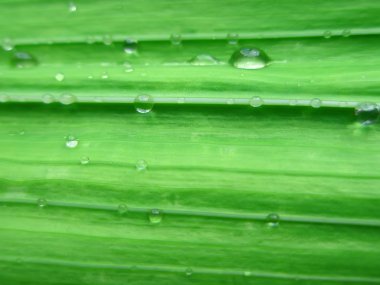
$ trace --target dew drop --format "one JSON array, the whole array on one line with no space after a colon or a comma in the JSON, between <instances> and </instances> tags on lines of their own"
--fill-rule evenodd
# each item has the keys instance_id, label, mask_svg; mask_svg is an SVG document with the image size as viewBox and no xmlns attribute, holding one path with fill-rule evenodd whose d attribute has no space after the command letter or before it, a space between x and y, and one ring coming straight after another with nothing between
<instances>
[{"instance_id":1,"label":"dew drop","mask_svg":"<svg viewBox=\"0 0 380 285\"><path fill-rule=\"evenodd\" d=\"M138 42L136 40L130 39L126 39L124 43L124 48L123 48L125 53L129 55L137 54L138 46Z\"/></svg>"},{"instance_id":2,"label":"dew drop","mask_svg":"<svg viewBox=\"0 0 380 285\"><path fill-rule=\"evenodd\" d=\"M128 212L128 208L126 204L120 204L118 207L118 213L121 215L126 214Z\"/></svg>"},{"instance_id":3,"label":"dew drop","mask_svg":"<svg viewBox=\"0 0 380 285\"><path fill-rule=\"evenodd\" d=\"M84 165L85 165L89 164L90 160L89 157L85 156L83 156L80 161L81 164Z\"/></svg>"},{"instance_id":4,"label":"dew drop","mask_svg":"<svg viewBox=\"0 0 380 285\"><path fill-rule=\"evenodd\" d=\"M278 214L274 213L270 213L266 218L267 225L270 227L277 227L279 224L280 218Z\"/></svg>"},{"instance_id":5,"label":"dew drop","mask_svg":"<svg viewBox=\"0 0 380 285\"><path fill-rule=\"evenodd\" d=\"M67 137L66 141L65 145L66 143L66 147L71 148L75 148L77 147L79 143L78 139L73 136L71 136L71 135Z\"/></svg>"},{"instance_id":6,"label":"dew drop","mask_svg":"<svg viewBox=\"0 0 380 285\"><path fill-rule=\"evenodd\" d=\"M12 66L16 67L17 68L29 68L34 67L38 65L38 62L36 58L30 54L26 52L18 52L14 53L12 58L11 61Z\"/></svg>"},{"instance_id":7,"label":"dew drop","mask_svg":"<svg viewBox=\"0 0 380 285\"><path fill-rule=\"evenodd\" d=\"M218 65L219 63L219 61L217 59L210 55L206 54L201 54L199 55L198 55L189 60L189 63L196 66L203 66L214 65Z\"/></svg>"},{"instance_id":8,"label":"dew drop","mask_svg":"<svg viewBox=\"0 0 380 285\"><path fill-rule=\"evenodd\" d=\"M8 51L10 51L14 49L14 46L12 42L9 38L5 38L2 42L2 46L3 50Z\"/></svg>"},{"instance_id":9,"label":"dew drop","mask_svg":"<svg viewBox=\"0 0 380 285\"><path fill-rule=\"evenodd\" d=\"M247 277L252 276L252 272L248 271L246 271L242 274Z\"/></svg>"},{"instance_id":10,"label":"dew drop","mask_svg":"<svg viewBox=\"0 0 380 285\"><path fill-rule=\"evenodd\" d=\"M147 169L148 165L146 161L144 160L138 160L136 163L136 170L139 171L145 171Z\"/></svg>"},{"instance_id":11,"label":"dew drop","mask_svg":"<svg viewBox=\"0 0 380 285\"><path fill-rule=\"evenodd\" d=\"M227 99L226 102L228 105L233 105L234 103L234 99L230 98L231 99Z\"/></svg>"},{"instance_id":12,"label":"dew drop","mask_svg":"<svg viewBox=\"0 0 380 285\"><path fill-rule=\"evenodd\" d=\"M69 2L68 8L69 12L76 12L77 11L77 7L75 3L73 2Z\"/></svg>"},{"instance_id":13,"label":"dew drop","mask_svg":"<svg viewBox=\"0 0 380 285\"><path fill-rule=\"evenodd\" d=\"M232 55L230 59L230 64L235 67L241 69L261 69L265 67L269 64L270 60L270 59L264 51L260 49L256 48L242 48L242 49L235 51Z\"/></svg>"},{"instance_id":14,"label":"dew drop","mask_svg":"<svg viewBox=\"0 0 380 285\"><path fill-rule=\"evenodd\" d=\"M331 38L332 34L331 31L328 30L323 33L323 37L327 39Z\"/></svg>"},{"instance_id":15,"label":"dew drop","mask_svg":"<svg viewBox=\"0 0 380 285\"><path fill-rule=\"evenodd\" d=\"M54 102L55 100L53 95L49 94L44 94L42 97L42 102L46 104L49 104Z\"/></svg>"},{"instance_id":16,"label":"dew drop","mask_svg":"<svg viewBox=\"0 0 380 285\"><path fill-rule=\"evenodd\" d=\"M67 93L65 93L61 95L59 99L60 103L64 105L68 105L73 104L76 100L75 96L71 94Z\"/></svg>"},{"instance_id":17,"label":"dew drop","mask_svg":"<svg viewBox=\"0 0 380 285\"><path fill-rule=\"evenodd\" d=\"M262 101L261 97L257 96L253 96L255 97L252 97L250 101L250 105L253 107L259 107L263 105L263 99Z\"/></svg>"},{"instance_id":18,"label":"dew drop","mask_svg":"<svg viewBox=\"0 0 380 285\"><path fill-rule=\"evenodd\" d=\"M170 37L171 44L177 46L181 45L182 42L182 38L180 34L172 34Z\"/></svg>"},{"instance_id":19,"label":"dew drop","mask_svg":"<svg viewBox=\"0 0 380 285\"><path fill-rule=\"evenodd\" d=\"M177 101L177 103L182 104L186 103L185 102L185 98L178 98Z\"/></svg>"},{"instance_id":20,"label":"dew drop","mask_svg":"<svg viewBox=\"0 0 380 285\"><path fill-rule=\"evenodd\" d=\"M150 223L154 224L158 224L162 221L163 215L162 211L158 209L152 209L149 214L149 219Z\"/></svg>"},{"instance_id":21,"label":"dew drop","mask_svg":"<svg viewBox=\"0 0 380 285\"><path fill-rule=\"evenodd\" d=\"M55 75L55 79L60 82L64 80L65 77L64 74L59 72L60 73L58 73Z\"/></svg>"},{"instance_id":22,"label":"dew drop","mask_svg":"<svg viewBox=\"0 0 380 285\"><path fill-rule=\"evenodd\" d=\"M378 105L374 103L366 102L364 103L359 103L355 109L355 114L359 122L363 125L369 125L373 124L377 122L380 116L380 110Z\"/></svg>"},{"instance_id":23,"label":"dew drop","mask_svg":"<svg viewBox=\"0 0 380 285\"><path fill-rule=\"evenodd\" d=\"M38 207L43 208L47 205L47 203L46 199L41 198L37 200L37 203Z\"/></svg>"},{"instance_id":24,"label":"dew drop","mask_svg":"<svg viewBox=\"0 0 380 285\"><path fill-rule=\"evenodd\" d=\"M185 270L185 274L186 276L190 276L194 273L193 272L192 268L186 268Z\"/></svg>"},{"instance_id":25,"label":"dew drop","mask_svg":"<svg viewBox=\"0 0 380 285\"><path fill-rule=\"evenodd\" d=\"M237 45L238 43L239 35L235 33L229 33L227 36L227 40L229 45Z\"/></svg>"},{"instance_id":26,"label":"dew drop","mask_svg":"<svg viewBox=\"0 0 380 285\"><path fill-rule=\"evenodd\" d=\"M152 96L144 94L141 94L137 96L134 101L134 104L136 111L143 114L148 113L153 109L154 103Z\"/></svg>"},{"instance_id":27,"label":"dew drop","mask_svg":"<svg viewBox=\"0 0 380 285\"><path fill-rule=\"evenodd\" d=\"M311 107L316 108L320 108L322 104L322 102L319 98L315 98L311 100L310 103Z\"/></svg>"},{"instance_id":28,"label":"dew drop","mask_svg":"<svg viewBox=\"0 0 380 285\"><path fill-rule=\"evenodd\" d=\"M104 35L103 38L103 44L108 46L113 44L113 40L112 36L108 35Z\"/></svg>"},{"instance_id":29,"label":"dew drop","mask_svg":"<svg viewBox=\"0 0 380 285\"><path fill-rule=\"evenodd\" d=\"M123 64L124 72L128 73L133 71L134 70L132 65L128 62L124 62Z\"/></svg>"},{"instance_id":30,"label":"dew drop","mask_svg":"<svg viewBox=\"0 0 380 285\"><path fill-rule=\"evenodd\" d=\"M348 29L346 29L342 31L342 36L345 37L349 37L351 35L351 31Z\"/></svg>"},{"instance_id":31,"label":"dew drop","mask_svg":"<svg viewBox=\"0 0 380 285\"><path fill-rule=\"evenodd\" d=\"M107 72L103 72L101 76L101 78L105 80L109 78L109 76Z\"/></svg>"}]
</instances>

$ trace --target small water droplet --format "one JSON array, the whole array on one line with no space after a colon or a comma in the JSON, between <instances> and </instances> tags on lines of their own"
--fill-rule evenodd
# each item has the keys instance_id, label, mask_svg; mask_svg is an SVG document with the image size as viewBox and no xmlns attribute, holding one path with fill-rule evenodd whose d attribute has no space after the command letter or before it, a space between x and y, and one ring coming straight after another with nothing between
<instances>
[{"instance_id":1,"label":"small water droplet","mask_svg":"<svg viewBox=\"0 0 380 285\"><path fill-rule=\"evenodd\" d=\"M80 161L81 164L84 165L85 165L89 164L90 160L89 157L85 156L83 156Z\"/></svg>"},{"instance_id":2,"label":"small water droplet","mask_svg":"<svg viewBox=\"0 0 380 285\"><path fill-rule=\"evenodd\" d=\"M126 214L128 212L128 208L126 204L120 204L118 207L118 213L121 215Z\"/></svg>"},{"instance_id":3,"label":"small water droplet","mask_svg":"<svg viewBox=\"0 0 380 285\"><path fill-rule=\"evenodd\" d=\"M26 52L15 52L12 57L11 62L12 66L13 66L17 68L29 68L34 67L38 65L38 62L36 58L30 54Z\"/></svg>"},{"instance_id":4,"label":"small water droplet","mask_svg":"<svg viewBox=\"0 0 380 285\"><path fill-rule=\"evenodd\" d=\"M143 114L148 113L153 109L154 103L153 99L150 95L142 94L136 97L134 101L134 104L136 111Z\"/></svg>"},{"instance_id":5,"label":"small water droplet","mask_svg":"<svg viewBox=\"0 0 380 285\"><path fill-rule=\"evenodd\" d=\"M9 96L5 95L0 95L0 103L4 103L9 101Z\"/></svg>"},{"instance_id":6,"label":"small water droplet","mask_svg":"<svg viewBox=\"0 0 380 285\"><path fill-rule=\"evenodd\" d=\"M186 268L185 270L185 274L186 276L190 276L194 273L193 272L192 268Z\"/></svg>"},{"instance_id":7,"label":"small water droplet","mask_svg":"<svg viewBox=\"0 0 380 285\"><path fill-rule=\"evenodd\" d=\"M152 209L149 214L149 219L150 223L154 224L158 224L162 221L163 215L162 211L158 209Z\"/></svg>"},{"instance_id":8,"label":"small water droplet","mask_svg":"<svg viewBox=\"0 0 380 285\"><path fill-rule=\"evenodd\" d=\"M248 271L246 271L242 274L246 277L252 276L252 272Z\"/></svg>"},{"instance_id":9,"label":"small water droplet","mask_svg":"<svg viewBox=\"0 0 380 285\"><path fill-rule=\"evenodd\" d=\"M175 46L181 45L182 41L182 38L180 34L173 34L170 36L170 40L172 45L177 45Z\"/></svg>"},{"instance_id":10,"label":"small water droplet","mask_svg":"<svg viewBox=\"0 0 380 285\"><path fill-rule=\"evenodd\" d=\"M271 213L267 216L266 221L268 226L271 227L277 227L279 225L280 219L279 215L275 213Z\"/></svg>"},{"instance_id":11,"label":"small water droplet","mask_svg":"<svg viewBox=\"0 0 380 285\"><path fill-rule=\"evenodd\" d=\"M331 31L328 30L324 32L323 37L327 39L331 38L332 34Z\"/></svg>"},{"instance_id":12,"label":"small water droplet","mask_svg":"<svg viewBox=\"0 0 380 285\"><path fill-rule=\"evenodd\" d=\"M351 35L351 31L348 29L346 29L342 31L342 36L345 37L349 37Z\"/></svg>"},{"instance_id":13,"label":"small water droplet","mask_svg":"<svg viewBox=\"0 0 380 285\"><path fill-rule=\"evenodd\" d=\"M315 98L311 100L310 103L311 107L316 108L320 108L322 104L322 102L319 98Z\"/></svg>"},{"instance_id":14,"label":"small water droplet","mask_svg":"<svg viewBox=\"0 0 380 285\"><path fill-rule=\"evenodd\" d=\"M107 72L103 72L101 76L102 79L108 79L109 77L108 73Z\"/></svg>"},{"instance_id":15,"label":"small water droplet","mask_svg":"<svg viewBox=\"0 0 380 285\"><path fill-rule=\"evenodd\" d=\"M128 62L124 62L123 64L124 72L128 73L133 71L134 70L132 65Z\"/></svg>"},{"instance_id":16,"label":"small water droplet","mask_svg":"<svg viewBox=\"0 0 380 285\"><path fill-rule=\"evenodd\" d=\"M136 54L137 54L138 46L138 42L136 40L130 39L126 39L124 43L124 52L129 55Z\"/></svg>"},{"instance_id":17,"label":"small water droplet","mask_svg":"<svg viewBox=\"0 0 380 285\"><path fill-rule=\"evenodd\" d=\"M256 48L243 48L234 52L232 55L230 59L230 64L235 67L241 69L261 69L265 67L270 63L270 59L264 51L260 49Z\"/></svg>"},{"instance_id":18,"label":"small water droplet","mask_svg":"<svg viewBox=\"0 0 380 285\"><path fill-rule=\"evenodd\" d=\"M4 40L3 38L2 45L3 50L8 51L10 51L14 49L14 46L12 42L9 38L5 38Z\"/></svg>"},{"instance_id":19,"label":"small water droplet","mask_svg":"<svg viewBox=\"0 0 380 285\"><path fill-rule=\"evenodd\" d=\"M148 165L146 161L144 160L138 160L136 163L136 169L139 171L143 171L147 169Z\"/></svg>"},{"instance_id":20,"label":"small water droplet","mask_svg":"<svg viewBox=\"0 0 380 285\"><path fill-rule=\"evenodd\" d=\"M253 96L255 97L252 97L250 101L250 105L253 107L259 107L263 105L263 99L262 101L261 97L257 96Z\"/></svg>"},{"instance_id":21,"label":"small water droplet","mask_svg":"<svg viewBox=\"0 0 380 285\"><path fill-rule=\"evenodd\" d=\"M237 45L238 43L239 35L236 33L229 33L227 36L228 44L231 45Z\"/></svg>"},{"instance_id":22,"label":"small water droplet","mask_svg":"<svg viewBox=\"0 0 380 285\"><path fill-rule=\"evenodd\" d=\"M55 75L55 79L60 82L64 80L65 77L64 74L59 72L60 73L58 73Z\"/></svg>"},{"instance_id":23,"label":"small water droplet","mask_svg":"<svg viewBox=\"0 0 380 285\"><path fill-rule=\"evenodd\" d=\"M359 122L363 125L370 125L375 123L379 120L380 114L380 109L378 105L374 103L366 102L364 103L360 103L355 109L355 114Z\"/></svg>"},{"instance_id":24,"label":"small water droplet","mask_svg":"<svg viewBox=\"0 0 380 285\"><path fill-rule=\"evenodd\" d=\"M106 45L111 45L113 44L113 40L112 36L108 35L104 35L103 38L103 44Z\"/></svg>"},{"instance_id":25,"label":"small water droplet","mask_svg":"<svg viewBox=\"0 0 380 285\"><path fill-rule=\"evenodd\" d=\"M65 93L61 95L59 99L60 103L64 104L65 105L69 105L75 102L76 100L75 96L71 94L67 93Z\"/></svg>"},{"instance_id":26,"label":"small water droplet","mask_svg":"<svg viewBox=\"0 0 380 285\"><path fill-rule=\"evenodd\" d=\"M47 205L47 203L46 199L41 198L37 200L37 203L38 207L43 208Z\"/></svg>"},{"instance_id":27,"label":"small water droplet","mask_svg":"<svg viewBox=\"0 0 380 285\"><path fill-rule=\"evenodd\" d=\"M219 63L219 61L217 59L210 55L206 54L201 54L199 55L198 55L189 60L189 63L196 66L203 66L214 65L218 65Z\"/></svg>"},{"instance_id":28,"label":"small water droplet","mask_svg":"<svg viewBox=\"0 0 380 285\"><path fill-rule=\"evenodd\" d=\"M177 103L181 104L185 103L185 98L178 98L177 101Z\"/></svg>"},{"instance_id":29,"label":"small water droplet","mask_svg":"<svg viewBox=\"0 0 380 285\"><path fill-rule=\"evenodd\" d=\"M87 78L91 80L92 78L93 80L93 75L88 75Z\"/></svg>"},{"instance_id":30,"label":"small water droplet","mask_svg":"<svg viewBox=\"0 0 380 285\"><path fill-rule=\"evenodd\" d=\"M77 7L75 3L73 2L69 2L68 8L69 12L76 12L77 11Z\"/></svg>"},{"instance_id":31,"label":"small water droplet","mask_svg":"<svg viewBox=\"0 0 380 285\"><path fill-rule=\"evenodd\" d=\"M232 98L228 99L227 98L226 103L229 105L233 105L234 103L234 99L230 99Z\"/></svg>"},{"instance_id":32,"label":"small water droplet","mask_svg":"<svg viewBox=\"0 0 380 285\"><path fill-rule=\"evenodd\" d=\"M54 102L55 100L54 96L50 94L44 94L42 97L42 102L46 104L49 104Z\"/></svg>"},{"instance_id":33,"label":"small water droplet","mask_svg":"<svg viewBox=\"0 0 380 285\"><path fill-rule=\"evenodd\" d=\"M75 148L77 147L79 143L78 139L71 135L67 137L66 141L65 145L66 143L66 147L71 148Z\"/></svg>"}]
</instances>

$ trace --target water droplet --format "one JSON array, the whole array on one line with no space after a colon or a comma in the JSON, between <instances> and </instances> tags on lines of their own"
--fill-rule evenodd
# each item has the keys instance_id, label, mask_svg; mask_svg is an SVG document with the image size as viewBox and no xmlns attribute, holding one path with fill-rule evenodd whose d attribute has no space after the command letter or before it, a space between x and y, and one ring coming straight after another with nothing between
<instances>
[{"instance_id":1,"label":"water droplet","mask_svg":"<svg viewBox=\"0 0 380 285\"><path fill-rule=\"evenodd\" d=\"M241 69L261 69L265 67L269 64L270 60L270 59L265 52L260 49L256 48L243 48L234 52L232 55L230 59L230 64L235 67Z\"/></svg>"},{"instance_id":2,"label":"water droplet","mask_svg":"<svg viewBox=\"0 0 380 285\"><path fill-rule=\"evenodd\" d=\"M80 161L81 164L84 165L85 165L89 164L90 160L89 157L85 156L83 156Z\"/></svg>"},{"instance_id":3,"label":"water droplet","mask_svg":"<svg viewBox=\"0 0 380 285\"><path fill-rule=\"evenodd\" d=\"M246 271L242 274L246 277L252 276L252 272L248 271Z\"/></svg>"},{"instance_id":4,"label":"water droplet","mask_svg":"<svg viewBox=\"0 0 380 285\"><path fill-rule=\"evenodd\" d=\"M139 43L135 40L131 39L126 39L124 43L124 51L125 53L130 55L135 54L137 54L138 44Z\"/></svg>"},{"instance_id":5,"label":"water droplet","mask_svg":"<svg viewBox=\"0 0 380 285\"><path fill-rule=\"evenodd\" d=\"M69 12L76 12L77 11L77 7L75 3L73 2L69 2L68 8Z\"/></svg>"},{"instance_id":6,"label":"water droplet","mask_svg":"<svg viewBox=\"0 0 380 285\"><path fill-rule=\"evenodd\" d=\"M118 212L121 216L122 215L128 212L128 208L126 204L120 204L118 207Z\"/></svg>"},{"instance_id":7,"label":"water droplet","mask_svg":"<svg viewBox=\"0 0 380 285\"><path fill-rule=\"evenodd\" d=\"M146 161L144 160L138 160L136 163L136 169L139 171L143 171L147 169L148 165Z\"/></svg>"},{"instance_id":8,"label":"water droplet","mask_svg":"<svg viewBox=\"0 0 380 285\"><path fill-rule=\"evenodd\" d=\"M154 104L153 98L149 95L141 94L136 97L134 101L134 105L137 112L145 114L145 113L149 113L153 108Z\"/></svg>"},{"instance_id":9,"label":"water droplet","mask_svg":"<svg viewBox=\"0 0 380 285\"><path fill-rule=\"evenodd\" d=\"M54 102L55 100L54 96L50 94L44 94L42 97L42 102L46 104L49 104Z\"/></svg>"},{"instance_id":10,"label":"water droplet","mask_svg":"<svg viewBox=\"0 0 380 285\"><path fill-rule=\"evenodd\" d=\"M103 72L101 76L102 79L108 79L109 77L108 73L107 72Z\"/></svg>"},{"instance_id":11,"label":"water droplet","mask_svg":"<svg viewBox=\"0 0 380 285\"><path fill-rule=\"evenodd\" d=\"M5 38L2 42L2 46L3 50L8 51L10 51L14 49L14 46L12 42L9 38Z\"/></svg>"},{"instance_id":12,"label":"water droplet","mask_svg":"<svg viewBox=\"0 0 380 285\"><path fill-rule=\"evenodd\" d=\"M369 125L373 124L378 121L378 120L380 116L380 109L378 105L374 103L367 102L365 103L360 103L355 109L355 115L356 115L359 122L363 125Z\"/></svg>"},{"instance_id":13,"label":"water droplet","mask_svg":"<svg viewBox=\"0 0 380 285\"><path fill-rule=\"evenodd\" d=\"M322 104L322 102L319 98L315 98L311 100L310 103L311 107L316 108L320 108Z\"/></svg>"},{"instance_id":14,"label":"water droplet","mask_svg":"<svg viewBox=\"0 0 380 285\"><path fill-rule=\"evenodd\" d=\"M351 31L348 29L346 29L342 31L342 36L345 37L349 37L351 35Z\"/></svg>"},{"instance_id":15,"label":"water droplet","mask_svg":"<svg viewBox=\"0 0 380 285\"><path fill-rule=\"evenodd\" d=\"M331 38L332 34L330 30L329 32L328 30L324 32L323 37L327 39Z\"/></svg>"},{"instance_id":16,"label":"water droplet","mask_svg":"<svg viewBox=\"0 0 380 285\"><path fill-rule=\"evenodd\" d=\"M177 101L177 103L181 104L185 103L185 98L178 98Z\"/></svg>"},{"instance_id":17,"label":"water droplet","mask_svg":"<svg viewBox=\"0 0 380 285\"><path fill-rule=\"evenodd\" d=\"M185 274L186 276L190 276L194 273L193 272L192 268L186 268L185 270Z\"/></svg>"},{"instance_id":18,"label":"water droplet","mask_svg":"<svg viewBox=\"0 0 380 285\"><path fill-rule=\"evenodd\" d=\"M4 103L9 101L9 97L6 95L0 95L0 103Z\"/></svg>"},{"instance_id":19,"label":"water droplet","mask_svg":"<svg viewBox=\"0 0 380 285\"><path fill-rule=\"evenodd\" d=\"M263 99L262 101L261 97L257 96L253 96L255 97L252 97L250 101L250 105L253 107L259 107L263 105Z\"/></svg>"},{"instance_id":20,"label":"water droplet","mask_svg":"<svg viewBox=\"0 0 380 285\"><path fill-rule=\"evenodd\" d=\"M34 67L38 65L38 62L36 58L30 54L26 52L17 52L15 53L14 53L12 58L11 61L12 66L19 68L29 68Z\"/></svg>"},{"instance_id":21,"label":"water droplet","mask_svg":"<svg viewBox=\"0 0 380 285\"><path fill-rule=\"evenodd\" d=\"M230 99L232 98L228 99L227 98L226 102L229 106L230 105L234 104L234 99Z\"/></svg>"},{"instance_id":22,"label":"water droplet","mask_svg":"<svg viewBox=\"0 0 380 285\"><path fill-rule=\"evenodd\" d=\"M113 40L112 36L108 35L104 35L102 40L104 45L108 45L108 46L113 44Z\"/></svg>"},{"instance_id":23,"label":"water droplet","mask_svg":"<svg viewBox=\"0 0 380 285\"><path fill-rule=\"evenodd\" d=\"M55 75L55 79L60 82L63 81L65 77L63 73L58 73Z\"/></svg>"},{"instance_id":24,"label":"water droplet","mask_svg":"<svg viewBox=\"0 0 380 285\"><path fill-rule=\"evenodd\" d=\"M239 35L236 33L229 33L227 36L228 44L231 45L237 45L238 43Z\"/></svg>"},{"instance_id":25,"label":"water droplet","mask_svg":"<svg viewBox=\"0 0 380 285\"><path fill-rule=\"evenodd\" d=\"M77 147L79 143L78 139L73 136L71 136L71 135L67 137L66 141L65 145L66 143L66 147L71 148L75 148Z\"/></svg>"},{"instance_id":26,"label":"water droplet","mask_svg":"<svg viewBox=\"0 0 380 285\"><path fill-rule=\"evenodd\" d=\"M279 224L280 219L279 215L275 213L272 213L268 215L266 219L267 225L270 227L277 227Z\"/></svg>"},{"instance_id":27,"label":"water droplet","mask_svg":"<svg viewBox=\"0 0 380 285\"><path fill-rule=\"evenodd\" d=\"M189 63L196 66L202 66L215 65L219 64L219 61L217 59L210 55L206 54L200 54L189 60Z\"/></svg>"},{"instance_id":28,"label":"water droplet","mask_svg":"<svg viewBox=\"0 0 380 285\"><path fill-rule=\"evenodd\" d=\"M173 34L170 36L170 40L172 44L173 45L177 45L175 46L181 45L182 41L182 38L180 34Z\"/></svg>"},{"instance_id":29,"label":"water droplet","mask_svg":"<svg viewBox=\"0 0 380 285\"><path fill-rule=\"evenodd\" d=\"M37 200L37 203L38 207L43 208L47 205L47 203L46 199L41 198Z\"/></svg>"},{"instance_id":30,"label":"water droplet","mask_svg":"<svg viewBox=\"0 0 380 285\"><path fill-rule=\"evenodd\" d=\"M124 62L123 65L124 69L125 70L123 71L128 73L133 71L134 70L132 65L128 62Z\"/></svg>"},{"instance_id":31,"label":"water droplet","mask_svg":"<svg viewBox=\"0 0 380 285\"><path fill-rule=\"evenodd\" d=\"M149 214L149 219L150 223L154 224L158 224L162 221L163 215L162 211L158 209L152 209Z\"/></svg>"},{"instance_id":32,"label":"water droplet","mask_svg":"<svg viewBox=\"0 0 380 285\"><path fill-rule=\"evenodd\" d=\"M65 105L69 105L75 102L76 100L75 96L71 94L67 93L65 93L61 95L59 99L60 103L64 104Z\"/></svg>"}]
</instances>

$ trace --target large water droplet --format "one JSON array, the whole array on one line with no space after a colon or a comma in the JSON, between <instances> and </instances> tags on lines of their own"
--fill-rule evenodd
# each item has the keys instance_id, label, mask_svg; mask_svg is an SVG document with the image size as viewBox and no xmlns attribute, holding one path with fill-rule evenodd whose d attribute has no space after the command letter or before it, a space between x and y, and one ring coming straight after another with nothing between
<instances>
[{"instance_id":1,"label":"large water droplet","mask_svg":"<svg viewBox=\"0 0 380 285\"><path fill-rule=\"evenodd\" d=\"M53 95L49 94L44 94L42 97L42 102L46 104L49 104L54 102L55 100Z\"/></svg>"},{"instance_id":2,"label":"large water droplet","mask_svg":"<svg viewBox=\"0 0 380 285\"><path fill-rule=\"evenodd\" d=\"M43 208L47 205L47 203L46 199L41 198L37 200L37 203L38 207Z\"/></svg>"},{"instance_id":3,"label":"large water droplet","mask_svg":"<svg viewBox=\"0 0 380 285\"><path fill-rule=\"evenodd\" d=\"M143 171L147 169L148 165L146 161L144 160L138 160L136 163L136 170L141 171Z\"/></svg>"},{"instance_id":4,"label":"large water droplet","mask_svg":"<svg viewBox=\"0 0 380 285\"><path fill-rule=\"evenodd\" d=\"M19 68L29 68L34 67L38 65L38 62L36 58L30 54L26 52L15 52L12 57L11 62L12 66Z\"/></svg>"},{"instance_id":5,"label":"large water droplet","mask_svg":"<svg viewBox=\"0 0 380 285\"><path fill-rule=\"evenodd\" d=\"M149 219L150 223L154 224L158 224L162 221L163 215L162 211L158 209L152 209L149 214Z\"/></svg>"},{"instance_id":6,"label":"large water droplet","mask_svg":"<svg viewBox=\"0 0 380 285\"><path fill-rule=\"evenodd\" d=\"M265 67L269 64L270 60L270 59L264 51L260 49L256 48L243 48L234 52L232 55L230 59L230 64L235 67L241 69L261 69Z\"/></svg>"},{"instance_id":7,"label":"large water droplet","mask_svg":"<svg viewBox=\"0 0 380 285\"><path fill-rule=\"evenodd\" d=\"M121 215L126 214L128 212L128 208L126 204L120 204L118 207L118 213Z\"/></svg>"},{"instance_id":8,"label":"large water droplet","mask_svg":"<svg viewBox=\"0 0 380 285\"><path fill-rule=\"evenodd\" d=\"M310 103L311 107L316 108L320 108L322 104L322 101L320 99L316 98L315 98L311 100Z\"/></svg>"},{"instance_id":9,"label":"large water droplet","mask_svg":"<svg viewBox=\"0 0 380 285\"><path fill-rule=\"evenodd\" d=\"M67 137L66 141L65 145L66 143L66 147L71 148L75 148L77 147L79 143L78 139L71 135Z\"/></svg>"},{"instance_id":10,"label":"large water droplet","mask_svg":"<svg viewBox=\"0 0 380 285\"><path fill-rule=\"evenodd\" d=\"M142 94L140 95L139 95L135 98L134 103L135 109L140 113L148 113L153 109L154 103L153 99L150 95Z\"/></svg>"},{"instance_id":11,"label":"large water droplet","mask_svg":"<svg viewBox=\"0 0 380 285\"><path fill-rule=\"evenodd\" d=\"M219 61L217 59L210 55L206 54L200 54L189 60L189 63L193 65L200 66L215 65L219 64Z\"/></svg>"},{"instance_id":12,"label":"large water droplet","mask_svg":"<svg viewBox=\"0 0 380 285\"><path fill-rule=\"evenodd\" d=\"M64 80L65 77L63 73L60 72L55 75L55 79L60 82Z\"/></svg>"},{"instance_id":13,"label":"large water droplet","mask_svg":"<svg viewBox=\"0 0 380 285\"><path fill-rule=\"evenodd\" d=\"M253 107L259 107L263 105L263 99L262 101L261 97L257 96L253 96L255 97L252 97L250 101L250 105Z\"/></svg>"},{"instance_id":14,"label":"large water droplet","mask_svg":"<svg viewBox=\"0 0 380 285\"><path fill-rule=\"evenodd\" d=\"M13 50L14 46L12 42L9 38L5 38L2 42L2 47L5 51L9 51Z\"/></svg>"},{"instance_id":15,"label":"large water droplet","mask_svg":"<svg viewBox=\"0 0 380 285\"><path fill-rule=\"evenodd\" d=\"M182 41L182 38L180 34L173 34L170 36L170 40L172 45L177 45L175 46L181 45Z\"/></svg>"},{"instance_id":16,"label":"large water droplet","mask_svg":"<svg viewBox=\"0 0 380 285\"><path fill-rule=\"evenodd\" d=\"M65 105L69 105L75 102L76 100L75 96L71 94L67 93L65 93L61 95L59 99L60 103L64 104Z\"/></svg>"},{"instance_id":17,"label":"large water droplet","mask_svg":"<svg viewBox=\"0 0 380 285\"><path fill-rule=\"evenodd\" d=\"M355 115L356 115L359 122L363 125L369 125L373 124L379 120L380 114L380 109L378 105L374 103L371 103L368 102L364 103L359 103L355 110Z\"/></svg>"},{"instance_id":18,"label":"large water droplet","mask_svg":"<svg viewBox=\"0 0 380 285\"><path fill-rule=\"evenodd\" d=\"M135 54L137 54L138 46L138 42L136 40L130 39L126 39L124 43L124 51L125 53L130 55Z\"/></svg>"},{"instance_id":19,"label":"large water droplet","mask_svg":"<svg viewBox=\"0 0 380 285\"><path fill-rule=\"evenodd\" d=\"M266 218L267 225L270 227L277 227L279 225L280 219L279 215L275 213L270 213Z\"/></svg>"}]
</instances>

